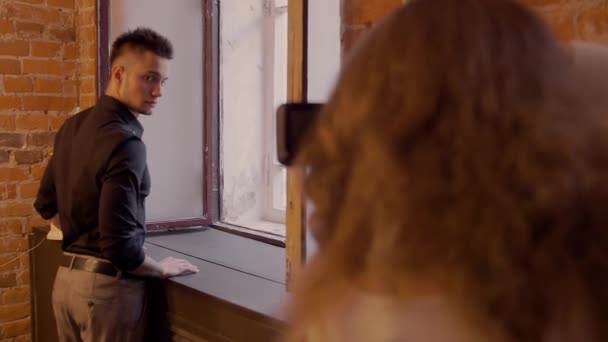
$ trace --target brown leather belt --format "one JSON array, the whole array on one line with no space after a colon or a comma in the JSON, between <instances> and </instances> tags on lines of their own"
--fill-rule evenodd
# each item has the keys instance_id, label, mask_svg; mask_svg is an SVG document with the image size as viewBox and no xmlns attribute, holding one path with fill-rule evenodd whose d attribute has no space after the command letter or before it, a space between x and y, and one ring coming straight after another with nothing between
<instances>
[{"instance_id":1,"label":"brown leather belt","mask_svg":"<svg viewBox=\"0 0 608 342\"><path fill-rule=\"evenodd\" d=\"M107 275L113 277L128 279L137 279L141 280L145 278L139 277L131 274L119 271L109 262L96 259L64 254L61 261L61 265L68 268Z\"/></svg>"}]
</instances>

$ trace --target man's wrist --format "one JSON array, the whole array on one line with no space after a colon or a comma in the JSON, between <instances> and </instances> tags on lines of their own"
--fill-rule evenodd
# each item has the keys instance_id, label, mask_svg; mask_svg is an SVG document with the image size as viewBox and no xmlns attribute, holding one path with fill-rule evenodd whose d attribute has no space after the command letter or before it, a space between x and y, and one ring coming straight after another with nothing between
<instances>
[{"instance_id":1,"label":"man's wrist","mask_svg":"<svg viewBox=\"0 0 608 342\"><path fill-rule=\"evenodd\" d=\"M160 279L164 280L170 277L166 269L162 264L161 267L159 277Z\"/></svg>"}]
</instances>

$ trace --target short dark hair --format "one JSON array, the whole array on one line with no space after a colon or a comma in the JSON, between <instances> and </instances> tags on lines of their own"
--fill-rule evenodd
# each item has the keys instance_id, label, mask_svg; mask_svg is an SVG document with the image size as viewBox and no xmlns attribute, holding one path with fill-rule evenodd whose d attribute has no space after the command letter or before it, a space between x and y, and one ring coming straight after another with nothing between
<instances>
[{"instance_id":1,"label":"short dark hair","mask_svg":"<svg viewBox=\"0 0 608 342\"><path fill-rule=\"evenodd\" d=\"M161 57L168 59L172 59L173 55L173 48L171 43L167 38L148 28L143 27L139 27L134 30L127 31L116 38L112 45L110 56L110 64L113 64L116 59L122 55L123 55L126 49L144 50L152 52Z\"/></svg>"}]
</instances>

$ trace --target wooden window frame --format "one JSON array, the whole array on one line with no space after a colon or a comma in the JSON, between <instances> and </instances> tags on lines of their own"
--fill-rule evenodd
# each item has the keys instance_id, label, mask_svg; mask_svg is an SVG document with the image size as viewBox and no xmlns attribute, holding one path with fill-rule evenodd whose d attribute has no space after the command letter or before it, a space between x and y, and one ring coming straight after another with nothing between
<instances>
[{"instance_id":1,"label":"wooden window frame","mask_svg":"<svg viewBox=\"0 0 608 342\"><path fill-rule=\"evenodd\" d=\"M291 290L295 281L301 272L306 256L306 211L302 188L303 170L293 167L287 169L286 244L286 275L287 289ZM288 17L288 90L287 94L288 102L302 102L307 100L307 34L308 12L308 0L289 0Z\"/></svg>"}]
</instances>

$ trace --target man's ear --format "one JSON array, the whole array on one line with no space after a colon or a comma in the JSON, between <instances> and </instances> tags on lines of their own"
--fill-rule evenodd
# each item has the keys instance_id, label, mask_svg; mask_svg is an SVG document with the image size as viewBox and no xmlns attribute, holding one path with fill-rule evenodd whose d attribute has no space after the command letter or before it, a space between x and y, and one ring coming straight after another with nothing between
<instances>
[{"instance_id":1,"label":"man's ear","mask_svg":"<svg viewBox=\"0 0 608 342\"><path fill-rule=\"evenodd\" d=\"M116 65L111 68L111 78L112 78L120 82L122 82L122 81L124 77L124 73L125 67L122 65Z\"/></svg>"}]
</instances>

